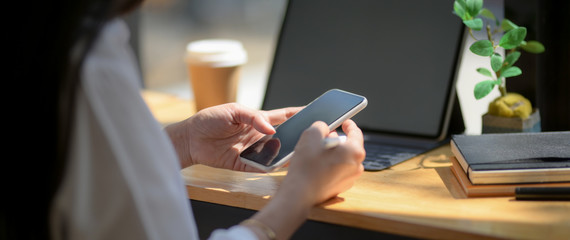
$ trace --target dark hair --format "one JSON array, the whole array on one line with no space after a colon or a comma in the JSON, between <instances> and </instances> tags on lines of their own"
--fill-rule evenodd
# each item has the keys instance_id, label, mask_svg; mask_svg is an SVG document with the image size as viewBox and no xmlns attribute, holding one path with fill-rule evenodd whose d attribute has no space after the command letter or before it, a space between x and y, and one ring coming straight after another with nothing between
<instances>
[{"instance_id":1,"label":"dark hair","mask_svg":"<svg viewBox=\"0 0 570 240\"><path fill-rule=\"evenodd\" d=\"M61 0L59 1L39 1L32 3L25 1L11 1L6 8L18 12L17 17L8 22L6 47L8 53L4 56L10 63L6 77L9 82L6 88L10 90L16 101L9 101L9 108L4 110L18 120L11 123L6 137L9 142L5 156L11 156L8 164L3 167L3 183L7 185L4 190L0 214L0 239L50 239L49 218L51 204L61 182L67 161L71 129L73 125L73 114L75 95L79 82L79 75L83 61L101 29L108 20L131 10L141 4L142 0ZM7 179L11 175L15 175L15 179ZM8 173L13 170L15 174Z\"/></svg>"}]
</instances>

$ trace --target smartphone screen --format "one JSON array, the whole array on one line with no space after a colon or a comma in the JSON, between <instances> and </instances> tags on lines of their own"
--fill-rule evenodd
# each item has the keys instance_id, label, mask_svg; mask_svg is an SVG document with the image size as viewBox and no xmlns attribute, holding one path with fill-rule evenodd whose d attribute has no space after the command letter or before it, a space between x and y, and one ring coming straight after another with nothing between
<instances>
[{"instance_id":1,"label":"smartphone screen","mask_svg":"<svg viewBox=\"0 0 570 240\"><path fill-rule=\"evenodd\" d=\"M266 135L241 153L240 157L244 160L253 162L262 167L266 170L276 164L281 163L283 159L289 156L293 151L302 133L316 121L325 121L331 130L336 129L345 120L351 117L366 106L366 98L361 96L336 89L328 91L316 99L299 112L277 127L275 135Z\"/></svg>"}]
</instances>

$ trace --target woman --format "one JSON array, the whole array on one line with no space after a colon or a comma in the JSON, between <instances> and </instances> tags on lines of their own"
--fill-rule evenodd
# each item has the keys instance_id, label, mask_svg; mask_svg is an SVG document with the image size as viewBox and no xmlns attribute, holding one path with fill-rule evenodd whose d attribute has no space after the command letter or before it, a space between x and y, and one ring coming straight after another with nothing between
<instances>
[{"instance_id":1,"label":"woman","mask_svg":"<svg viewBox=\"0 0 570 240\"><path fill-rule=\"evenodd\" d=\"M179 175L180 169L195 164L201 164L242 171L254 171L238 160L238 153L262 135L275 133L272 125L280 124L300 109L288 108L269 111L258 111L233 103L206 109L181 122L168 126L163 130L153 117L140 96L138 85L140 81L128 43L129 34L125 23L117 17L138 6L139 1L70 1L64 5L67 18L58 19L57 39L63 42L56 50L45 54L54 57L54 65L62 69L45 78L58 81L56 94L49 94L45 102L46 116L53 117L57 132L49 136L57 136L57 152L52 151L55 160L44 164L50 170L43 185L47 201L36 214L44 214L48 221L28 222L41 225L39 235L43 234L55 239L198 239L197 231L183 182ZM291 159L287 175L278 190L267 205L248 220L229 229L219 229L212 234L211 239L288 239L303 222L312 207L350 188L355 180L363 171L362 163L364 156L362 133L353 121L349 120L341 125L347 136L346 142L332 149L324 149L321 140L331 134L324 122L317 122L304 132ZM18 226L19 221L10 222L9 216L6 225Z\"/></svg>"}]
</instances>

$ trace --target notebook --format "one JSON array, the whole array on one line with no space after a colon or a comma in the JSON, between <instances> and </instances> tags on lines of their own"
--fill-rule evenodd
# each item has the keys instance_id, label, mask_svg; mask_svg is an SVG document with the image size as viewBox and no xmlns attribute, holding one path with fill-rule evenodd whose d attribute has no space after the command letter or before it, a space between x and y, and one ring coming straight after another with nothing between
<instances>
[{"instance_id":1,"label":"notebook","mask_svg":"<svg viewBox=\"0 0 570 240\"><path fill-rule=\"evenodd\" d=\"M510 184L544 182L570 182L570 131L514 133L483 134L479 135L453 135L451 139L451 150L466 175L473 184Z\"/></svg>"},{"instance_id":2,"label":"notebook","mask_svg":"<svg viewBox=\"0 0 570 240\"><path fill-rule=\"evenodd\" d=\"M365 146L367 155L364 165L366 170L382 170L443 144L449 136L447 131L455 94L456 67L463 40L463 24L452 14L453 4L448 1L353 0L290 0L287 6L280 32L262 106L265 109L305 105L328 89L337 88L365 96L369 102L368 107L353 118L365 134Z\"/></svg>"}]
</instances>

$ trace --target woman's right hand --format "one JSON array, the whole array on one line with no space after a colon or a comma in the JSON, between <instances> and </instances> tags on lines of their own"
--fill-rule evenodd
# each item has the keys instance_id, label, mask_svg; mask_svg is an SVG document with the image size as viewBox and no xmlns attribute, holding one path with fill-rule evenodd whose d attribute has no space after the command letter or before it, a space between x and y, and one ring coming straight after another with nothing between
<instances>
[{"instance_id":1,"label":"woman's right hand","mask_svg":"<svg viewBox=\"0 0 570 240\"><path fill-rule=\"evenodd\" d=\"M283 182L277 195L283 190L289 193L296 192L299 198L303 200L307 205L313 206L331 198L351 188L355 181L362 173L364 169L362 163L364 159L365 155L362 132L352 120L347 120L342 125L342 129L346 134L347 138L345 142L331 149L326 149L323 145L323 138L331 136L328 127L324 122L317 122L304 132L299 141L296 147L288 169L288 173Z\"/></svg>"},{"instance_id":2,"label":"woman's right hand","mask_svg":"<svg viewBox=\"0 0 570 240\"><path fill-rule=\"evenodd\" d=\"M336 132L331 133L327 125L323 122L316 122L302 134L288 167L288 173L276 193L265 207L255 214L252 218L265 225L274 232L278 239L288 239L306 219L312 207L329 199L351 188L355 181L362 173L364 169L362 162L365 156L362 132L352 120L346 120L341 127L347 136L346 141L331 149L326 149L323 143L325 137L335 136ZM269 235L264 233L261 227L248 225L248 227L261 239L266 239Z\"/></svg>"}]
</instances>

